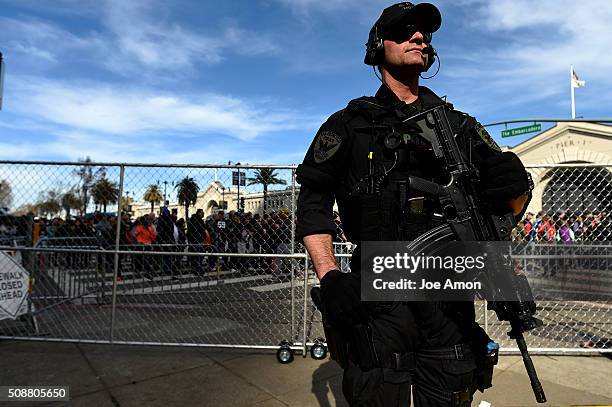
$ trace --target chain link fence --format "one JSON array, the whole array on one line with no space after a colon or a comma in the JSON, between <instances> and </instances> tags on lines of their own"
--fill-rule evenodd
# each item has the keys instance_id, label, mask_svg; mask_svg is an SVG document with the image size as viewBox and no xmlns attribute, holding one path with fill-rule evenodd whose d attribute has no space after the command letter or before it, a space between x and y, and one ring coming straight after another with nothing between
<instances>
[{"instance_id":1,"label":"chain link fence","mask_svg":"<svg viewBox=\"0 0 612 407\"><path fill-rule=\"evenodd\" d=\"M548 294L546 301L538 301L538 317L543 320L544 326L530 332L526 337L529 346L549 353L612 352L612 216L612 165L597 165L582 163L573 164L535 165L527 167L535 183L532 200L524 218L513 232L513 239L519 241L529 241L529 251L521 262L533 282L546 289L549 295L554 289L575 293L573 301L563 300L551 301ZM498 322L492 310L485 313L481 321L491 336L502 343L502 347L516 351L514 342L505 335L508 329L505 324ZM607 296L610 300L602 301Z\"/></svg>"},{"instance_id":2,"label":"chain link fence","mask_svg":"<svg viewBox=\"0 0 612 407\"><path fill-rule=\"evenodd\" d=\"M281 340L289 340L295 349L306 350L316 338L324 336L319 315L309 297L310 288L318 283L302 245L295 240L295 207L299 187L295 182L295 166L224 166L6 162L0 162L0 207L6 207L0 215L0 275L16 289L3 290L12 306L0 310L0 337L98 342L276 348ZM555 257L575 255L575 247L612 240L609 216L612 204L611 167L580 164L528 167L536 183L530 212L512 234L516 240L532 240L534 249L523 267L541 271L537 278L555 281L549 270L561 269ZM604 352L612 349L612 302L589 301L587 296L584 301L540 301L538 315L546 325L528 334L528 345L543 353L582 352ZM610 288L610 259L594 257L583 251L579 268L565 267L579 279L587 277L601 286ZM513 351L513 342L506 337L507 328L480 301L476 305L478 320L506 350ZM353 244L337 242L335 248L342 271L348 271Z\"/></svg>"},{"instance_id":3,"label":"chain link fence","mask_svg":"<svg viewBox=\"0 0 612 407\"><path fill-rule=\"evenodd\" d=\"M3 272L23 286L17 277L19 272L27 272L31 283L27 313L21 308L6 311L9 317L0 321L0 335L10 337L132 343L154 343L257 347L276 347L281 339L289 339L298 346L304 341L301 325L304 299L304 254L296 251L294 235L296 186L293 167L219 166L156 166L89 163L31 163L3 162L0 166L4 212L1 217L0 242L10 260L18 253L22 259L5 264ZM13 319L10 313L21 315Z\"/></svg>"}]
</instances>

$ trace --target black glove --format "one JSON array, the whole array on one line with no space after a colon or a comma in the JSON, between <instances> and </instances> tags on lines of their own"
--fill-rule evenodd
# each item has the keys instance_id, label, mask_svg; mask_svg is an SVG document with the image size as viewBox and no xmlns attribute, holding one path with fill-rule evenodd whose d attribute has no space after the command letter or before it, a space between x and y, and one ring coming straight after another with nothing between
<instances>
[{"instance_id":1,"label":"black glove","mask_svg":"<svg viewBox=\"0 0 612 407\"><path fill-rule=\"evenodd\" d=\"M351 273L343 273L339 271L328 271L321 280L321 297L326 313L331 321L332 325L350 327L367 321L367 312L360 299L361 292L359 279Z\"/></svg>"},{"instance_id":2,"label":"black glove","mask_svg":"<svg viewBox=\"0 0 612 407\"><path fill-rule=\"evenodd\" d=\"M485 159L481 167L481 184L483 196L493 202L501 202L505 203L512 199L524 194L529 191L530 187L526 170L517 155L511 152L504 152Z\"/></svg>"}]
</instances>

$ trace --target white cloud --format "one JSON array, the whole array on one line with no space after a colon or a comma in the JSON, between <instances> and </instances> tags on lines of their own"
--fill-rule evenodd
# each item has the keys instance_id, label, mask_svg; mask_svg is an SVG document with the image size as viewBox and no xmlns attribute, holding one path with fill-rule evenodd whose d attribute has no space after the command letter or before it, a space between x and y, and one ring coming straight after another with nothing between
<instances>
[{"instance_id":1,"label":"white cloud","mask_svg":"<svg viewBox=\"0 0 612 407\"><path fill-rule=\"evenodd\" d=\"M0 142L0 156L4 159L14 159L18 160L27 158L32 156L33 150L31 143L14 143Z\"/></svg>"},{"instance_id":2,"label":"white cloud","mask_svg":"<svg viewBox=\"0 0 612 407\"><path fill-rule=\"evenodd\" d=\"M225 54L232 51L238 54L250 56L264 54L273 54L278 51L274 43L263 35L231 26L223 28L219 35L204 35L175 22L166 16L168 4L154 0L137 0L131 1L107 0L103 13L102 22L112 40L117 46L105 60L107 67L119 73L128 74L143 67L148 69L163 70L174 72L191 69L199 62L211 64L222 61Z\"/></svg>"},{"instance_id":3,"label":"white cloud","mask_svg":"<svg viewBox=\"0 0 612 407\"><path fill-rule=\"evenodd\" d=\"M161 4L156 4L150 1L127 1L107 0L106 7L102 20L112 39L117 45L116 51L109 56L108 62L116 69L126 69L121 63L127 59L146 67L165 69L169 68L190 66L195 60L203 60L210 63L221 60L220 51L222 43L214 39L198 35L176 24L170 24L160 19L155 19L152 13L153 8L162 11Z\"/></svg>"},{"instance_id":4,"label":"white cloud","mask_svg":"<svg viewBox=\"0 0 612 407\"><path fill-rule=\"evenodd\" d=\"M331 12L345 9L356 3L350 0L276 0L280 3L291 8L294 12L303 13L307 13L312 11Z\"/></svg>"},{"instance_id":5,"label":"white cloud","mask_svg":"<svg viewBox=\"0 0 612 407\"><path fill-rule=\"evenodd\" d=\"M46 50L27 44L23 44L19 42L14 41L9 45L16 51L28 55L35 58L39 58L48 61L46 62L56 63L57 59L54 54Z\"/></svg>"},{"instance_id":6,"label":"white cloud","mask_svg":"<svg viewBox=\"0 0 612 407\"><path fill-rule=\"evenodd\" d=\"M65 131L56 133L43 142L18 142L0 142L0 160L64 160L72 162L87 156L100 163L159 163L163 164L176 163L205 164L217 163L224 164L228 161L255 164L288 164L302 162L304 151L272 154L264 148L251 146L246 142L238 140L214 140L204 143L199 143L189 139L185 139L179 142L171 137L125 138L107 135L102 138L99 134L83 131Z\"/></svg>"},{"instance_id":7,"label":"white cloud","mask_svg":"<svg viewBox=\"0 0 612 407\"><path fill-rule=\"evenodd\" d=\"M0 17L0 26L9 51L32 58L37 58L54 63L61 59L73 61L85 60L124 76L152 76L157 71L164 71L164 78L179 77L192 72L199 63L214 64L223 60L226 54L233 53L244 56L253 56L278 53L278 47L269 37L231 25L220 28L218 34L206 35L189 28L166 15L168 4L155 0L135 0L131 1L107 0L94 9L86 9L87 18L99 24L98 28L84 32L72 32L51 21L24 17L16 18Z\"/></svg>"},{"instance_id":8,"label":"white cloud","mask_svg":"<svg viewBox=\"0 0 612 407\"><path fill-rule=\"evenodd\" d=\"M74 56L73 60L82 59L84 51L94 57L105 53L106 46L96 34L76 35L50 22L32 18L15 19L15 18L0 17L0 26L3 38L6 42L5 57L9 60L13 57L12 54L21 55L31 59L42 59L44 63L57 63L61 57L69 53Z\"/></svg>"},{"instance_id":9,"label":"white cloud","mask_svg":"<svg viewBox=\"0 0 612 407\"><path fill-rule=\"evenodd\" d=\"M507 33L511 52L508 56L541 72L559 63L580 65L584 66L594 64L599 67L612 65L612 54L608 53L609 47L610 30L609 22L612 18L612 2L605 0L588 2L588 6L579 2L563 0L544 0L537 2L521 0L503 0L484 3L478 11L483 14L486 27L489 31Z\"/></svg>"},{"instance_id":10,"label":"white cloud","mask_svg":"<svg viewBox=\"0 0 612 407\"><path fill-rule=\"evenodd\" d=\"M226 135L248 141L265 133L309 128L320 119L281 107L275 107L272 101L251 101L210 93L197 96L168 94L149 90L136 90L94 83L70 83L48 80L36 77L13 77L6 99L12 102L6 108L32 120L36 120L73 129L121 135L128 137L164 132L169 133L183 133L203 135L217 134Z\"/></svg>"},{"instance_id":11,"label":"white cloud","mask_svg":"<svg viewBox=\"0 0 612 407\"><path fill-rule=\"evenodd\" d=\"M587 4L568 0L543 0L536 2L525 0L471 0L461 2L473 17L466 21L468 32L466 36L476 35L474 31L482 33L493 40L487 48L480 46L471 48L453 49L452 56L455 61L466 63L473 68L459 69L449 69L443 73L449 76L457 88L468 86L491 90L496 96L502 94L507 97L497 100L504 104L532 103L537 101L561 99L569 95L569 66L573 64L576 70L589 85L607 89L612 83L608 73L612 65L612 55L609 51L610 28L609 23L612 19L612 2L605 0L593 0Z\"/></svg>"},{"instance_id":12,"label":"white cloud","mask_svg":"<svg viewBox=\"0 0 612 407\"><path fill-rule=\"evenodd\" d=\"M488 31L505 35L507 41L498 43L494 53L481 56L485 59L490 56L495 57L494 62L499 63L506 61L506 70L496 72L498 76L504 76L508 71L517 75L534 76L540 80L553 73L563 72L569 78L569 65L574 64L578 70L585 71L597 76L608 77L607 68L612 67L612 55L609 51L609 42L611 30L609 23L612 19L612 2L606 0L589 2L588 7L579 2L564 0L544 0L536 2L524 0L499 0L494 2L483 2L477 6L477 12L481 15L473 21L484 22L480 27L475 23L473 27L479 27Z\"/></svg>"}]
</instances>

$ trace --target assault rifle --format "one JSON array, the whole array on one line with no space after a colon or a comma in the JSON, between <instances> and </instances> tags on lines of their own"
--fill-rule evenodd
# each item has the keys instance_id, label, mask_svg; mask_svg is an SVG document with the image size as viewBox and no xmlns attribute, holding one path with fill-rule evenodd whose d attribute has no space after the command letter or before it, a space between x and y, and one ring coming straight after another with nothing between
<instances>
[{"instance_id":1,"label":"assault rifle","mask_svg":"<svg viewBox=\"0 0 612 407\"><path fill-rule=\"evenodd\" d=\"M410 249L420 252L433 243L450 240L482 242L489 241L510 241L511 230L516 226L516 220L512 212L502 215L494 215L487 207L487 203L480 200L477 188L479 177L478 169L462 155L446 113L445 106L440 105L408 118L404 122L417 123L421 131L421 136L431 143L435 156L442 161L450 178L448 184L442 185L418 177L410 176L406 182L406 189L419 192L438 199L444 211L446 223L429 231L417 238ZM511 328L508 334L518 345L537 403L546 403L546 397L529 354L523 333L542 325L541 321L534 317L536 308L528 281L522 273L515 273L512 267L501 268L505 271L489 277L485 284L489 301L489 308L495 311L499 321L509 321ZM502 293L500 285L511 288L513 298L509 301Z\"/></svg>"}]
</instances>

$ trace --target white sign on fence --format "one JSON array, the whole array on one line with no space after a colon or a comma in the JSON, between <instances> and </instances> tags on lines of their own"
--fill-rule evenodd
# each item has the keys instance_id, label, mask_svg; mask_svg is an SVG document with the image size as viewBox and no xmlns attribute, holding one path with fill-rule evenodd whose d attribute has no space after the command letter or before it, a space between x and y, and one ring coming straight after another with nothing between
<instances>
[{"instance_id":1,"label":"white sign on fence","mask_svg":"<svg viewBox=\"0 0 612 407\"><path fill-rule=\"evenodd\" d=\"M0 320L9 318L13 319L27 312L27 301L29 281L29 273L19 264L15 260L12 256L5 252L0 252Z\"/></svg>"}]
</instances>

